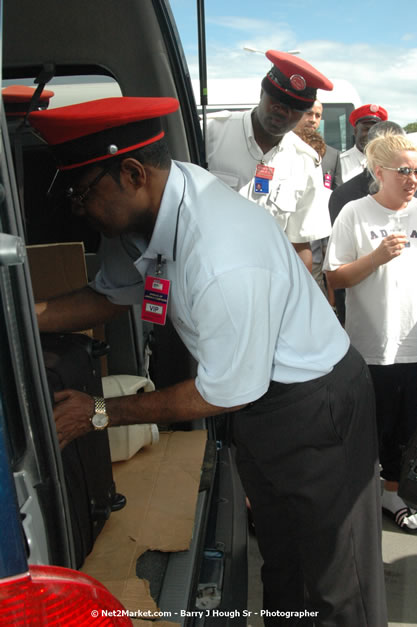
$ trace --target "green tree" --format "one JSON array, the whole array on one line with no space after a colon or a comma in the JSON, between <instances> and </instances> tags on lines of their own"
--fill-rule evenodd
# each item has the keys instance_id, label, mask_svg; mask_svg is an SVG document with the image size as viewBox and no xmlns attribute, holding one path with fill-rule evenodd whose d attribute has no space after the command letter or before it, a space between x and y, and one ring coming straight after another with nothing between
<instances>
[{"instance_id":1,"label":"green tree","mask_svg":"<svg viewBox=\"0 0 417 627\"><path fill-rule=\"evenodd\" d=\"M407 133L417 132L417 121L407 124L404 128L404 129L406 132Z\"/></svg>"}]
</instances>

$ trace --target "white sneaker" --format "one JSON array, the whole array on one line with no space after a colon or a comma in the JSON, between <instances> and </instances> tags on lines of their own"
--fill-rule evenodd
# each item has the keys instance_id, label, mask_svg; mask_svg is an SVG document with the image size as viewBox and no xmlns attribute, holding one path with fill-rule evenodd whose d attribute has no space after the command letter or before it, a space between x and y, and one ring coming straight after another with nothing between
<instances>
[{"instance_id":1,"label":"white sneaker","mask_svg":"<svg viewBox=\"0 0 417 627\"><path fill-rule=\"evenodd\" d=\"M417 513L413 513L412 510L408 510L410 511L410 515L404 517L403 522L403 526L407 527L409 529L413 529L411 530L417 529Z\"/></svg>"}]
</instances>

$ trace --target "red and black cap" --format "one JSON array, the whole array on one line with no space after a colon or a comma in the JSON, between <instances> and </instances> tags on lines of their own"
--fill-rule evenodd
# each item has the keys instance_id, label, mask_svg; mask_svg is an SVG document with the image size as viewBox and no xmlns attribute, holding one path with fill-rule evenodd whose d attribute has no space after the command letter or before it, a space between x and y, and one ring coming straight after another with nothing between
<instances>
[{"instance_id":1,"label":"red and black cap","mask_svg":"<svg viewBox=\"0 0 417 627\"><path fill-rule=\"evenodd\" d=\"M288 53L272 50L268 50L265 55L273 64L272 68L264 78L262 82L262 88L272 97L277 99L292 108L301 111L306 111L312 107L316 99L317 89L321 89L329 91L333 90L333 83L307 62Z\"/></svg>"},{"instance_id":2,"label":"red and black cap","mask_svg":"<svg viewBox=\"0 0 417 627\"><path fill-rule=\"evenodd\" d=\"M349 117L349 121L351 125L355 127L359 121L372 121L376 122L385 121L388 119L388 114L386 110L382 107L378 105L374 104L366 104L352 111Z\"/></svg>"},{"instance_id":3,"label":"red and black cap","mask_svg":"<svg viewBox=\"0 0 417 627\"><path fill-rule=\"evenodd\" d=\"M32 112L29 116L29 123L50 146L57 157L59 170L70 170L103 161L156 142L164 136L161 117L176 111L179 107L178 101L173 98L113 97L42 111Z\"/></svg>"},{"instance_id":4,"label":"red and black cap","mask_svg":"<svg viewBox=\"0 0 417 627\"><path fill-rule=\"evenodd\" d=\"M23 85L11 85L2 89L2 95L5 111L7 117L25 117L29 108L33 95L35 94L36 88ZM50 99L54 96L54 92L50 90L44 89L39 96L37 104L38 109L43 110L48 107Z\"/></svg>"}]
</instances>

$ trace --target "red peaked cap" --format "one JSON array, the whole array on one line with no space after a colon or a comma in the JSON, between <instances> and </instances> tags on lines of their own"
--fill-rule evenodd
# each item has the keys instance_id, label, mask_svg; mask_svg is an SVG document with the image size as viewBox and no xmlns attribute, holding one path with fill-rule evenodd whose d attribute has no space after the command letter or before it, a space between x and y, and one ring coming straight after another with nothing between
<instances>
[{"instance_id":1,"label":"red peaked cap","mask_svg":"<svg viewBox=\"0 0 417 627\"><path fill-rule=\"evenodd\" d=\"M10 85L2 89L2 96L7 117L21 117L26 115L32 97L36 90L36 88L23 85ZM38 107L45 110L48 107L50 98L54 97L54 92L50 90L44 89L39 96Z\"/></svg>"},{"instance_id":2,"label":"red peaked cap","mask_svg":"<svg viewBox=\"0 0 417 627\"><path fill-rule=\"evenodd\" d=\"M382 107L378 105L374 104L366 104L352 111L349 117L349 121L352 126L355 126L359 121L368 120L372 120L376 122L385 121L388 119L388 114L386 110Z\"/></svg>"},{"instance_id":3,"label":"red peaked cap","mask_svg":"<svg viewBox=\"0 0 417 627\"><path fill-rule=\"evenodd\" d=\"M334 88L332 82L307 62L291 54L272 50L268 50L265 55L273 64L272 68L264 78L262 82L262 88L271 96L277 99L292 108L301 111L306 111L312 107L316 99L317 89L321 89L330 91Z\"/></svg>"},{"instance_id":4,"label":"red peaked cap","mask_svg":"<svg viewBox=\"0 0 417 627\"><path fill-rule=\"evenodd\" d=\"M164 136L161 117L173 112L179 108L179 102L173 98L115 97L91 101L57 108L46 111L36 111L29 115L29 123L52 148L58 160L58 170L69 170L105 160L156 142Z\"/></svg>"}]
</instances>

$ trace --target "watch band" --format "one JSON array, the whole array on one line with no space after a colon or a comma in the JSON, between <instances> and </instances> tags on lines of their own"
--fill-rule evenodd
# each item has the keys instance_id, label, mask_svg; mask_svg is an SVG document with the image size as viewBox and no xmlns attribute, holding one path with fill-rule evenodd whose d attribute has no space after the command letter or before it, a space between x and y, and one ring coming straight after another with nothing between
<instances>
[{"instance_id":1,"label":"watch band","mask_svg":"<svg viewBox=\"0 0 417 627\"><path fill-rule=\"evenodd\" d=\"M95 413L107 414L106 409L105 398L101 397L94 396L93 398L94 400L95 408Z\"/></svg>"},{"instance_id":2,"label":"watch band","mask_svg":"<svg viewBox=\"0 0 417 627\"><path fill-rule=\"evenodd\" d=\"M106 429L109 424L109 418L106 409L105 399L102 397L93 397L94 401L94 413L90 420L94 430L100 431Z\"/></svg>"}]
</instances>

